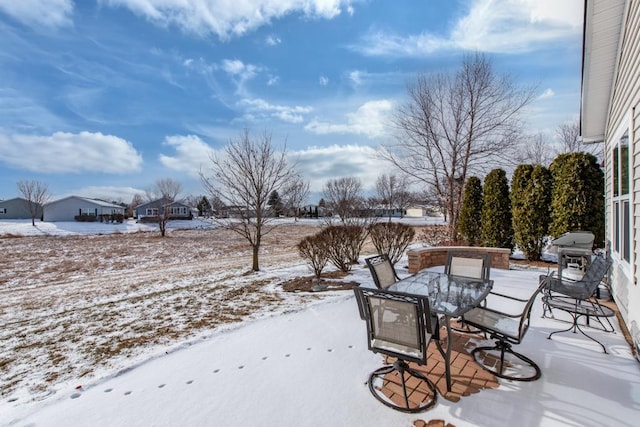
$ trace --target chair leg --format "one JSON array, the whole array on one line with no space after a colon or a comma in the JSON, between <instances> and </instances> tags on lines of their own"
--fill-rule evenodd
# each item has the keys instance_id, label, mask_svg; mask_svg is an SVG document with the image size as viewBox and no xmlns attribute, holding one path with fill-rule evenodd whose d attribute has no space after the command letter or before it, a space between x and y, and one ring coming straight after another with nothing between
<instances>
[{"instance_id":1,"label":"chair leg","mask_svg":"<svg viewBox=\"0 0 640 427\"><path fill-rule=\"evenodd\" d=\"M485 370L492 373L498 377L516 381L534 381L541 377L541 371L537 364L527 357L513 350L510 343L503 341L497 340L494 346L489 346L477 347L471 352L476 362ZM510 354L523 362L534 370L533 374L526 376L519 377L508 375L504 373L506 365L505 356L506 354ZM500 352L500 357L497 363L497 369L493 369L487 366L484 361L479 360L478 352L496 351L496 350Z\"/></svg>"},{"instance_id":2,"label":"chair leg","mask_svg":"<svg viewBox=\"0 0 640 427\"><path fill-rule=\"evenodd\" d=\"M387 406L400 411L410 413L425 411L433 407L437 400L437 390L435 385L424 375L418 371L413 369L404 361L400 360L396 360L392 365L382 367L371 373L368 381L369 389L375 398ZM407 381L405 374L411 377L415 377L425 383L430 392L433 394L433 398L427 401L411 402L410 398L410 394L407 389ZM393 375L396 371L400 379L402 394L401 398L403 404L399 404L397 400L393 400L382 391L385 385L390 382L389 375Z\"/></svg>"}]
</instances>

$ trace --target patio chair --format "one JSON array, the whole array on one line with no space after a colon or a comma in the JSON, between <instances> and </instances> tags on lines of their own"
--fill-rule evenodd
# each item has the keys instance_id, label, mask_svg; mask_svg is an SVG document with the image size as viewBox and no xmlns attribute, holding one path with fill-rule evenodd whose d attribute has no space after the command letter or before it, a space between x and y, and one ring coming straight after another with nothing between
<instances>
[{"instance_id":1,"label":"patio chair","mask_svg":"<svg viewBox=\"0 0 640 427\"><path fill-rule=\"evenodd\" d=\"M365 261L369 269L375 284L378 289L385 289L399 280L399 278L391 261L388 254L381 254L372 257L366 258Z\"/></svg>"},{"instance_id":2,"label":"patio chair","mask_svg":"<svg viewBox=\"0 0 640 427\"><path fill-rule=\"evenodd\" d=\"M489 280L491 264L491 255L487 253L475 253L456 251L448 251L444 272L450 275L475 278L476 279ZM452 327L452 329L458 332L469 333L477 333L482 331L470 329L464 320L464 316L460 316L457 320L462 327Z\"/></svg>"},{"instance_id":3,"label":"patio chair","mask_svg":"<svg viewBox=\"0 0 640 427\"><path fill-rule=\"evenodd\" d=\"M580 301L585 301L589 300L592 304L599 304L596 299L591 299L597 292L599 286L605 277L611 265L611 260L600 255L593 257L582 279L577 281L570 281L555 277L550 279L549 286L544 290L545 296L543 300L543 318L548 312L552 315L551 308L548 303L555 297L568 297ZM547 276L541 276L542 279Z\"/></svg>"},{"instance_id":4,"label":"patio chair","mask_svg":"<svg viewBox=\"0 0 640 427\"><path fill-rule=\"evenodd\" d=\"M604 278L609 269L611 264L611 260L600 255L593 257L590 264L581 280L575 281L566 281L559 278L553 278L550 282L548 289L549 293L558 293L578 299L587 299L594 295L598 287Z\"/></svg>"},{"instance_id":5,"label":"patio chair","mask_svg":"<svg viewBox=\"0 0 640 427\"><path fill-rule=\"evenodd\" d=\"M489 280L490 276L491 260L490 254L486 253L472 253L453 251L449 251L447 254L447 258L444 271L446 274L480 279L485 280Z\"/></svg>"},{"instance_id":6,"label":"patio chair","mask_svg":"<svg viewBox=\"0 0 640 427\"><path fill-rule=\"evenodd\" d=\"M551 278L547 287L544 291L543 304L543 318L549 313L553 317L552 308L568 313L571 317L571 325L567 329L551 332L548 336L549 340L554 334L573 330L574 333L580 331L583 335L599 344L606 354L606 347L599 341L585 332L579 324L579 318L584 317L588 327L592 318L599 322L604 332L614 332L614 328L609 318L614 316L614 311L601 305L596 297L598 293L599 286L609 270L611 263L609 257L599 256L594 256L582 279L578 281L567 281L557 278Z\"/></svg>"},{"instance_id":7,"label":"patio chair","mask_svg":"<svg viewBox=\"0 0 640 427\"><path fill-rule=\"evenodd\" d=\"M427 362L427 350L430 340L435 338L434 332L438 329L437 316L431 316L428 297L370 288L355 287L354 291L360 311L365 314L364 319L366 321L368 348L373 352L396 358L392 364L383 366L370 374L368 381L370 391L377 400L394 409L405 412L417 412L427 410L434 406L437 400L437 388L423 373L410 367L409 362L425 366ZM424 396L424 399L408 398L417 388L421 391L415 395Z\"/></svg>"},{"instance_id":8,"label":"patio chair","mask_svg":"<svg viewBox=\"0 0 640 427\"><path fill-rule=\"evenodd\" d=\"M499 298L502 304L521 307L521 310L516 313L509 313L488 307L476 307L465 314L465 322L474 327L488 334L496 343L492 346L483 346L477 347L471 352L476 362L484 369L501 378L519 381L532 381L541 377L541 371L537 364L529 358L513 350L512 345L521 343L530 325L531 310L536 297L547 287L552 275L544 278L528 299L523 299L494 292L492 295ZM522 370L518 372L518 360L523 363ZM482 351L486 356L481 360L479 356ZM508 355L516 359L506 360ZM498 352L497 356L490 353Z\"/></svg>"}]
</instances>

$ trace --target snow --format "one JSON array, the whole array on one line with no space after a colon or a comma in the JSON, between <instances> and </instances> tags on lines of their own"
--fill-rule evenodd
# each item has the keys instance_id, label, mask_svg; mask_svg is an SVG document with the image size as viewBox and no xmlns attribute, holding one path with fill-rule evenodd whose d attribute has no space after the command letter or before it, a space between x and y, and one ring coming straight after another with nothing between
<instances>
[{"instance_id":1,"label":"snow","mask_svg":"<svg viewBox=\"0 0 640 427\"><path fill-rule=\"evenodd\" d=\"M537 301L533 309L532 324L523 342L516 349L537 362L542 370L542 378L533 382L516 382L499 380L500 386L451 402L440 396L433 410L417 414L405 414L386 407L373 398L365 384L369 373L382 365L382 357L367 350L364 323L359 317L352 291L333 291L313 294L287 294L282 302L271 305L239 322L202 331L174 342L154 344L141 353L99 368L93 375L61 381L51 394L29 399L27 386L0 401L0 421L1 425L34 426L148 426L207 425L233 426L254 425L277 426L411 426L415 420L441 419L456 426L566 426L635 425L640 404L640 367L613 318L616 334L587 328L589 332L606 346L608 354L604 354L598 345L579 334L564 333L547 340L548 332L566 328L566 323L542 317L542 303ZM496 291L526 298L536 288L541 269L491 270ZM289 259L289 263L275 262L266 266L259 276L285 278L308 274L304 265ZM373 286L369 273L360 265L344 280L355 280L365 286ZM401 260L399 271L401 278L408 274ZM237 274L230 274L240 283L250 280ZM195 275L201 273L185 263L185 268ZM269 290L284 295L276 286ZM83 232L59 226L70 232Z\"/></svg>"}]
</instances>

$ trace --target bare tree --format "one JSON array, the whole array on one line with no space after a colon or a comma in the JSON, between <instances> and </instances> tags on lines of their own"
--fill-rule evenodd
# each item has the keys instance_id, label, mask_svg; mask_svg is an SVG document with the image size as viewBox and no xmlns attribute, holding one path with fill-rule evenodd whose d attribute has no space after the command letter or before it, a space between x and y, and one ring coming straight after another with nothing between
<instances>
[{"instance_id":1,"label":"bare tree","mask_svg":"<svg viewBox=\"0 0 640 427\"><path fill-rule=\"evenodd\" d=\"M147 198L149 202L158 201L157 211L155 219L158 224L160 232L162 237L165 237L168 223L171 219L171 208L182 190L182 186L179 182L175 181L170 178L163 178L157 180L151 189L147 191Z\"/></svg>"},{"instance_id":2,"label":"bare tree","mask_svg":"<svg viewBox=\"0 0 640 427\"><path fill-rule=\"evenodd\" d=\"M418 76L416 83L408 88L409 101L399 109L395 122L399 132L396 144L389 145L381 154L407 175L432 187L437 197L446 203L445 213L449 216L451 239L455 241L464 183L469 174L482 175L489 169L495 167L497 162L511 162L516 139L521 129L520 112L534 97L534 88L518 88L509 77L496 74L490 61L482 54L464 56L461 68L454 73L443 73Z\"/></svg>"},{"instance_id":3,"label":"bare tree","mask_svg":"<svg viewBox=\"0 0 640 427\"><path fill-rule=\"evenodd\" d=\"M541 132L523 137L522 144L521 156L518 157L519 163L536 164L548 167L555 157L555 150L548 136Z\"/></svg>"},{"instance_id":4,"label":"bare tree","mask_svg":"<svg viewBox=\"0 0 640 427\"><path fill-rule=\"evenodd\" d=\"M602 158L603 150L602 144L585 144L580 134L580 124L578 120L564 123L558 126L556 132L561 144L560 149L556 152L557 155L570 152L586 152L592 154L600 159Z\"/></svg>"},{"instance_id":5,"label":"bare tree","mask_svg":"<svg viewBox=\"0 0 640 427\"><path fill-rule=\"evenodd\" d=\"M26 207L28 210L32 220L32 226L35 226L35 217L42 216L43 210L43 205L49 200L50 196L47 184L36 180L22 180L17 182L18 190L26 201Z\"/></svg>"},{"instance_id":6,"label":"bare tree","mask_svg":"<svg viewBox=\"0 0 640 427\"><path fill-rule=\"evenodd\" d=\"M353 223L359 216L360 211L363 207L364 201L362 194L362 183L357 177L344 177L343 178L329 179L323 189L323 195L327 208L339 216L341 221L345 224Z\"/></svg>"},{"instance_id":7,"label":"bare tree","mask_svg":"<svg viewBox=\"0 0 640 427\"><path fill-rule=\"evenodd\" d=\"M129 205L129 209L132 214L133 217L136 217L137 215L136 211L138 206L144 203L144 199L142 195L140 194L134 194L131 201Z\"/></svg>"},{"instance_id":8,"label":"bare tree","mask_svg":"<svg viewBox=\"0 0 640 427\"><path fill-rule=\"evenodd\" d=\"M399 209L401 212L408 204L407 199L409 184L408 179L406 175L386 174L381 174L376 180L376 193L382 204L386 206L389 222L391 219L393 209Z\"/></svg>"},{"instance_id":9,"label":"bare tree","mask_svg":"<svg viewBox=\"0 0 640 427\"><path fill-rule=\"evenodd\" d=\"M401 218L403 218L407 209L411 204L415 202L416 198L414 194L408 189L398 191L395 198L395 207L399 210Z\"/></svg>"},{"instance_id":10,"label":"bare tree","mask_svg":"<svg viewBox=\"0 0 640 427\"><path fill-rule=\"evenodd\" d=\"M245 130L237 141L231 140L225 149L225 157L211 156L211 174L207 175L201 171L200 175L202 183L213 199L218 198L226 203L226 209L235 217L226 223L229 228L247 239L252 248L252 271L259 271L259 252L262 242L262 238L277 226L268 215L268 202L271 191L284 189L297 175L295 168L287 163L286 148L278 154L271 143L272 136L265 132L260 138L252 139L248 130Z\"/></svg>"},{"instance_id":11,"label":"bare tree","mask_svg":"<svg viewBox=\"0 0 640 427\"><path fill-rule=\"evenodd\" d=\"M178 182L170 178L162 178L164 179L159 179L155 182L153 187L152 192L156 198L158 197L163 198L171 202L175 202L182 189L182 185Z\"/></svg>"},{"instance_id":12,"label":"bare tree","mask_svg":"<svg viewBox=\"0 0 640 427\"><path fill-rule=\"evenodd\" d=\"M309 182L305 180L299 175L292 178L290 182L286 184L283 191L283 195L281 198L283 205L285 209L293 211L295 221L297 221L301 206L307 198L309 194Z\"/></svg>"}]
</instances>

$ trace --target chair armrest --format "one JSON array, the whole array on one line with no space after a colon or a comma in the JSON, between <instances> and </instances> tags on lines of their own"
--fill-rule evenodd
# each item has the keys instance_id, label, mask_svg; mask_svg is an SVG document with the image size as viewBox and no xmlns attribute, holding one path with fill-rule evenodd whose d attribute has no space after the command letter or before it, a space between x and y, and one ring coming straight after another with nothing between
<instances>
[{"instance_id":1,"label":"chair armrest","mask_svg":"<svg viewBox=\"0 0 640 427\"><path fill-rule=\"evenodd\" d=\"M493 295L509 299L521 302L527 302L528 300L529 299L524 299L509 295L500 293L498 292L491 291L490 294Z\"/></svg>"},{"instance_id":2,"label":"chair armrest","mask_svg":"<svg viewBox=\"0 0 640 427\"><path fill-rule=\"evenodd\" d=\"M475 309L487 311L498 314L501 316L513 318L518 318L522 316L522 312L513 314L508 313L488 307L478 307Z\"/></svg>"}]
</instances>

